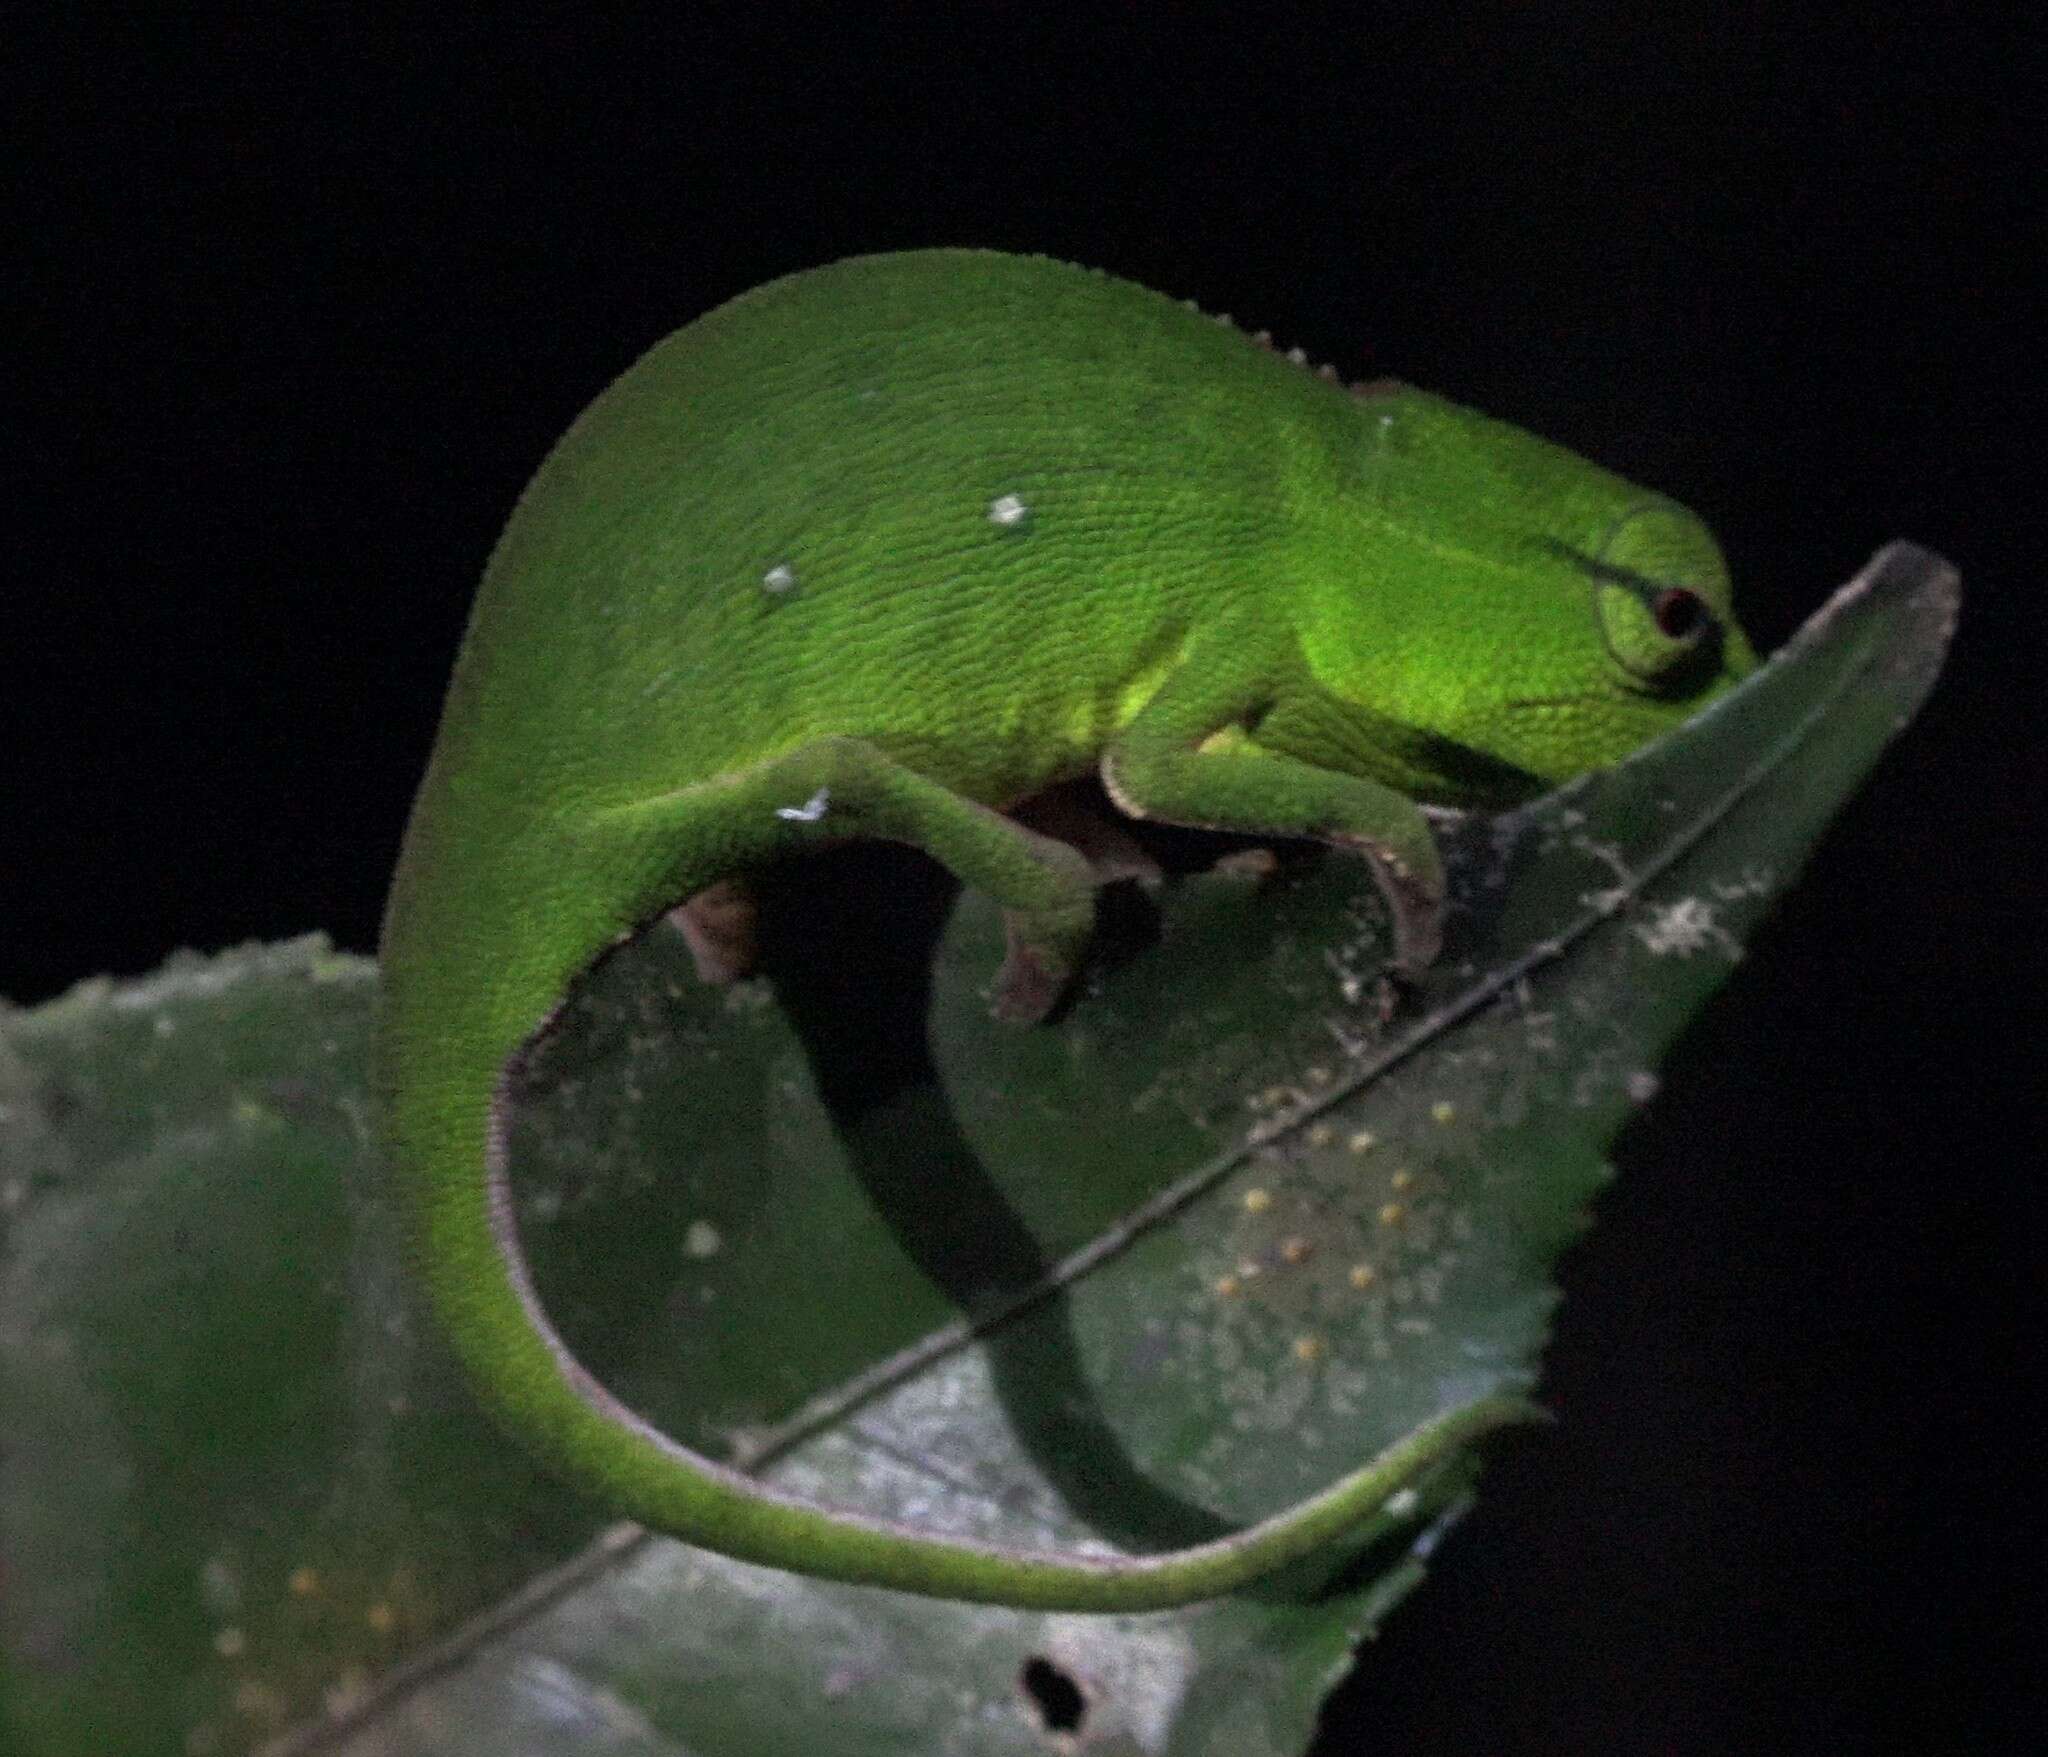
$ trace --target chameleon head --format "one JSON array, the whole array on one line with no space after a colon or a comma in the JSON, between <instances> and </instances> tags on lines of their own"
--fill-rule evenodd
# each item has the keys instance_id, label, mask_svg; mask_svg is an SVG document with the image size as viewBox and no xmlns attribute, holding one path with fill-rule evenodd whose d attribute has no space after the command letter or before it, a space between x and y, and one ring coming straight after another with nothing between
<instances>
[{"instance_id":1,"label":"chameleon head","mask_svg":"<svg viewBox=\"0 0 2048 1757\"><path fill-rule=\"evenodd\" d=\"M1525 587L1549 630L1532 652L1501 668L1498 680L1475 692L1447 730L1451 736L1549 782L1616 761L1677 724L1754 669L1756 656L1733 616L1728 571L1715 538L1693 513L1659 496L1635 495L1589 542L1555 534L1541 540Z\"/></svg>"},{"instance_id":2,"label":"chameleon head","mask_svg":"<svg viewBox=\"0 0 2048 1757\"><path fill-rule=\"evenodd\" d=\"M1755 667L1755 655L1733 618L1728 572L1715 538L1692 512L1537 437L1407 386L1390 385L1355 406L1349 481L1332 497L1322 575L1349 583L1308 594L1297 615L1310 672L1324 692L1368 710L1407 749L1410 791L1448 803L1499 803L1618 760L1670 729Z\"/></svg>"}]
</instances>

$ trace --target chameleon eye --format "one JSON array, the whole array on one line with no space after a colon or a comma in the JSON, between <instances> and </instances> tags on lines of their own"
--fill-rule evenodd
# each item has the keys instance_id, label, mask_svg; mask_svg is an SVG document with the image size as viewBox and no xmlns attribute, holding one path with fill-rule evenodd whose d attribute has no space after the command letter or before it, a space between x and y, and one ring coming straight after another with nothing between
<instances>
[{"instance_id":1,"label":"chameleon eye","mask_svg":"<svg viewBox=\"0 0 2048 1757\"><path fill-rule=\"evenodd\" d=\"M1659 631L1671 640L1682 641L1691 638L1703 625L1708 615L1704 601L1696 592L1680 587L1667 587L1657 592L1651 601L1650 609Z\"/></svg>"},{"instance_id":2,"label":"chameleon eye","mask_svg":"<svg viewBox=\"0 0 2048 1757\"><path fill-rule=\"evenodd\" d=\"M1711 649L1719 621L1707 591L1673 580L1698 580L1703 587L1726 577L1714 540L1691 514L1668 502L1651 501L1634 508L1612 526L1595 554L1593 566L1597 613L1608 652L1629 675L1656 690L1679 688L1693 675L1701 651Z\"/></svg>"}]
</instances>

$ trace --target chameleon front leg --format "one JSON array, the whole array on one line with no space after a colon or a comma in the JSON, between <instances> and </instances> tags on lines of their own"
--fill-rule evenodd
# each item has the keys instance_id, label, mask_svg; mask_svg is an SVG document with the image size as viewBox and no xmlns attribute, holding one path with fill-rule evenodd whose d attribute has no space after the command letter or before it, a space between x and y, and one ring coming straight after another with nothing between
<instances>
[{"instance_id":1,"label":"chameleon front leg","mask_svg":"<svg viewBox=\"0 0 2048 1757\"><path fill-rule=\"evenodd\" d=\"M1274 693L1270 679L1224 664L1202 664L1199 656L1173 674L1102 755L1102 781L1118 807L1134 817L1215 830L1312 838L1364 855L1391 914L1396 972L1411 977L1427 967L1439 951L1445 880L1440 854L1422 810L1408 795L1346 768L1340 716L1331 718L1328 731L1291 716L1287 751L1260 743L1259 718Z\"/></svg>"}]
</instances>

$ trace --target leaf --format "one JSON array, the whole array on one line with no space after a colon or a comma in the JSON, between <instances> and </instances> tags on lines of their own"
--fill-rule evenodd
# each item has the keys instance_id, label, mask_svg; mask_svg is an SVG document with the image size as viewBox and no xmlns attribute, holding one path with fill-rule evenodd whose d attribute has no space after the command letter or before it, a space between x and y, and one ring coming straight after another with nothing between
<instances>
[{"instance_id":1,"label":"leaf","mask_svg":"<svg viewBox=\"0 0 2048 1757\"><path fill-rule=\"evenodd\" d=\"M1000 925L909 857L862 850L785 875L771 893L772 980L703 990L668 930L653 931L587 982L533 1068L514 1141L520 1215L546 1299L585 1358L656 1421L810 1492L947 1530L1031 1543L1181 1544L1286 1506L1451 1403L1529 1382L1552 1299L1546 1272L1605 1175L1604 1148L1811 842L1932 684L1958 600L1945 564L1895 544L1747 687L1640 758L1509 816L1447 831L1457 902L1446 959L1388 1027L1378 1017L1379 913L1356 869L1332 859L1266 887L1235 869L1175 881L1156 922L1126 908L1122 949L1060 1025L1019 1033L985 1020ZM1449 1470L1342 1552L1258 1591L1180 1613L1097 1619L962 1607L780 1575L604 1525L485 1426L408 1303L373 1165L363 1066L372 972L313 939L172 963L140 983L91 982L0 1027L0 1725L23 1753L287 1751L1043 1751L1053 1730L1108 1751L1250 1754L1301 1750L1322 1697L1470 1496L1470 1465Z\"/></svg>"}]
</instances>

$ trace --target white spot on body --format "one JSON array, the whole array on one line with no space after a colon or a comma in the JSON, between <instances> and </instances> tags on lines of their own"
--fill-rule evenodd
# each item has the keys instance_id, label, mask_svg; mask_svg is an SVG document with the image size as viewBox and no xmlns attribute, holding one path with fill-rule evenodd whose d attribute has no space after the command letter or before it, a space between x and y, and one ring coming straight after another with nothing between
<instances>
[{"instance_id":1,"label":"white spot on body","mask_svg":"<svg viewBox=\"0 0 2048 1757\"><path fill-rule=\"evenodd\" d=\"M774 812L777 817L789 821L811 823L821 821L826 815L829 804L829 788L821 786L802 806L790 807L777 807Z\"/></svg>"}]
</instances>

